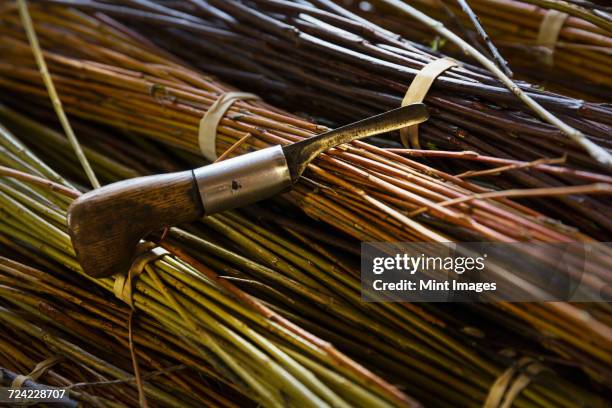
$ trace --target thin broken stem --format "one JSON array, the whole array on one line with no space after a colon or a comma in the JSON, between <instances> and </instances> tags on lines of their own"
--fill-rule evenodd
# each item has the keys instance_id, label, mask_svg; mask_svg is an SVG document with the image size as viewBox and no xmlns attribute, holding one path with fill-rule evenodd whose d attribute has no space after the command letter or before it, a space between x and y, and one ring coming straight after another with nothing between
<instances>
[{"instance_id":1,"label":"thin broken stem","mask_svg":"<svg viewBox=\"0 0 612 408\"><path fill-rule=\"evenodd\" d=\"M3 166L0 166L0 175L17 179L24 181L28 183L34 184L49 188L51 190L59 193L67 197L75 199L81 195L79 191L68 188L62 185L46 179Z\"/></svg>"},{"instance_id":2,"label":"thin broken stem","mask_svg":"<svg viewBox=\"0 0 612 408\"><path fill-rule=\"evenodd\" d=\"M27 0L18 0L19 13L33 53L41 75L46 87L53 106L60 122L72 147L88 178L94 188L99 188L100 184L83 151L77 138L63 109L61 101L57 93L53 82L45 61L33 24L28 8Z\"/></svg>"},{"instance_id":3,"label":"thin broken stem","mask_svg":"<svg viewBox=\"0 0 612 408\"><path fill-rule=\"evenodd\" d=\"M513 75L512 71L509 69L507 61L503 58L494 44L484 29L478 17L469 5L466 0L457 0L457 1L466 15L467 15L474 26L477 32L480 36L486 45L489 51L496 62L499 68L504 71L507 76L512 77Z\"/></svg>"}]
</instances>

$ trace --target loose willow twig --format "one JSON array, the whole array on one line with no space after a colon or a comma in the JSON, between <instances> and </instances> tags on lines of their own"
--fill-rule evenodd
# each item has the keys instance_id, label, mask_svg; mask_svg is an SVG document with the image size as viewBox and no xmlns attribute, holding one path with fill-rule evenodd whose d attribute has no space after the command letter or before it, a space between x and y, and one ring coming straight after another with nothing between
<instances>
[{"instance_id":1,"label":"loose willow twig","mask_svg":"<svg viewBox=\"0 0 612 408\"><path fill-rule=\"evenodd\" d=\"M110 386L132 382L136 382L137 381L136 377L131 377L131 378L112 380L92 382L86 382L74 383L69 385L65 388L69 390L76 388L88 387L103 386ZM179 364L168 368L154 371L142 376L144 380L147 380L159 376L166 375L173 372L187 368L184 364Z\"/></svg>"},{"instance_id":2,"label":"loose willow twig","mask_svg":"<svg viewBox=\"0 0 612 408\"><path fill-rule=\"evenodd\" d=\"M28 183L35 184L47 187L51 190L57 192L70 198L75 199L81 195L80 192L66 187L55 182L13 169L4 166L0 166L0 175L18 179L28 182Z\"/></svg>"},{"instance_id":3,"label":"loose willow twig","mask_svg":"<svg viewBox=\"0 0 612 408\"><path fill-rule=\"evenodd\" d=\"M606 175L573 169L573 168L558 166L550 166L551 162L539 162L538 160L530 162L481 155L473 151L450 151L409 149L397 148L388 148L387 151L400 155L415 157L457 159L475 161L488 164L508 166L515 166L515 169L523 169L528 166L537 170L553 174L563 175L569 177L586 180L593 182L600 182L612 184L612 177ZM468 173L472 178L478 171L468 171L456 177L465 177Z\"/></svg>"},{"instance_id":4,"label":"loose willow twig","mask_svg":"<svg viewBox=\"0 0 612 408\"><path fill-rule=\"evenodd\" d=\"M466 0L456 0L461 7L464 12L469 18L478 33L481 37L485 43L488 49L502 71L511 78L513 75L512 71L509 69L507 61L503 58L484 29L477 15L473 11L469 5Z\"/></svg>"},{"instance_id":5,"label":"loose willow twig","mask_svg":"<svg viewBox=\"0 0 612 408\"><path fill-rule=\"evenodd\" d=\"M520 164L510 164L494 168L483 170L469 170L460 174L456 175L456 177L460 178L477 177L485 175L496 175L502 172L507 171L532 168L542 164L557 164L566 162L565 156L560 158L552 159L541 158L533 161Z\"/></svg>"},{"instance_id":6,"label":"loose willow twig","mask_svg":"<svg viewBox=\"0 0 612 408\"><path fill-rule=\"evenodd\" d=\"M135 315L135 311L133 308L130 312L128 319L128 339L130 352L136 384L138 390L139 404L141 408L148 408L148 405L144 388L144 382L140 370L136 353L134 341L133 339L134 335L134 328L133 330Z\"/></svg>"},{"instance_id":7,"label":"loose willow twig","mask_svg":"<svg viewBox=\"0 0 612 408\"><path fill-rule=\"evenodd\" d=\"M28 8L26 0L18 0L18 6L21 19L25 30L42 77L59 120L73 148L78 159L86 173L89 180L94 188L99 188L100 184L83 151L64 112L62 105L50 75L34 29L33 24Z\"/></svg>"},{"instance_id":8,"label":"loose willow twig","mask_svg":"<svg viewBox=\"0 0 612 408\"><path fill-rule=\"evenodd\" d=\"M552 114L523 91L489 59L460 37L446 28L441 22L434 19L400 0L380 0L384 3L418 20L449 40L462 49L465 54L469 55L490 71L521 100L545 121L556 127L581 146L598 162L612 169L612 157L607 151L591 141L587 139L585 135L577 129L570 126Z\"/></svg>"},{"instance_id":9,"label":"loose willow twig","mask_svg":"<svg viewBox=\"0 0 612 408\"><path fill-rule=\"evenodd\" d=\"M604 183L596 183L591 185L564 187L557 187L526 189L515 189L476 194L457 198L438 204L445 206L453 205L466 202L475 199L485 199L505 197L505 198L532 197L555 196L562 196L574 194L612 194L612 185Z\"/></svg>"}]
</instances>

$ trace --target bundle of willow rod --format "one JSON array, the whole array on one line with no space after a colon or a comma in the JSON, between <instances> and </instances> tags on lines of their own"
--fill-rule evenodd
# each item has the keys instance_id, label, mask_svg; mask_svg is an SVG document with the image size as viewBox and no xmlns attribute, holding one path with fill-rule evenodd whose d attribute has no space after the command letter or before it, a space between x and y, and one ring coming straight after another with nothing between
<instances>
[{"instance_id":1,"label":"bundle of willow rod","mask_svg":"<svg viewBox=\"0 0 612 408\"><path fill-rule=\"evenodd\" d=\"M313 112L333 123L346 122L399 106L404 93L418 70L438 56L418 44L409 42L342 8L329 0L312 1L319 9L302 4L279 1L193 1L188 10L171 9L147 0L132 1L133 8L79 0L71 3L80 8L98 10L129 20L132 28L141 21L140 31L191 63L247 89L259 90L276 103L281 96L284 108ZM567 156L567 162L573 169L589 171L590 180L609 181L609 169L602 167L556 129L540 121L490 74L482 69L467 64L460 68L454 68L437 79L425 100L431 110L432 118L418 129L421 145L446 150L476 151L483 156L527 163L543 159L558 159ZM588 135L591 140L610 151L612 144L609 138L612 113L610 106L585 102L543 91L523 82L517 84L561 119ZM552 218L559 219L601 240L609 239L612 223L605 214L612 210L608 199L591 196L566 195L556 201L536 200L537 208ZM492 184L505 188L541 188L569 186L585 183L570 173L554 174L537 171L509 171L492 180ZM384 156L394 162L406 162L399 155L377 149L368 153ZM471 169L482 169L478 162L462 161ZM221 141L218 146L221 152L232 144Z\"/></svg>"},{"instance_id":2,"label":"bundle of willow rod","mask_svg":"<svg viewBox=\"0 0 612 408\"><path fill-rule=\"evenodd\" d=\"M560 241L589 240L586 236L559 225L552 225L534 211L505 200L483 200L477 195L487 190L457 178L365 143L355 143L321 157L317 164L310 167L306 185L314 184L315 189L311 190L303 184L288 196L311 215L324 220L362 240L411 240L442 241L453 239L509 241L518 240ZM124 127L194 151L196 144L196 125L200 117L224 89L221 85L201 78L198 73L166 59L164 54L145 44L139 48L135 39L109 26L99 30L101 22L88 21L86 16L62 8L50 10L35 10L35 16L47 22L40 27L42 40L51 48L56 47L67 54L46 53L53 72L60 72L57 81L68 110L84 117ZM309 135L322 127L277 112L257 103L237 103L221 123L217 146L224 151L240 139L251 136L237 151L261 147L271 143L287 143ZM0 67L6 77L1 82L11 88L42 96L45 92L34 87L39 81L37 73L30 65L27 45L20 40L20 28L16 17L7 12L4 16L6 37L8 62ZM608 194L610 190L609 177L587 172L585 177L605 182L569 190ZM93 27L86 36L72 38L66 51L66 33L75 28L67 23L71 19ZM593 217L607 219L597 208L584 210ZM82 52L90 59L82 60L68 56ZM113 50L107 48L110 34L121 41L111 43ZM119 66L106 65L108 52ZM93 61L97 49L100 61Z\"/></svg>"},{"instance_id":3,"label":"bundle of willow rod","mask_svg":"<svg viewBox=\"0 0 612 408\"><path fill-rule=\"evenodd\" d=\"M214 245L224 246L230 239L234 249L241 248L243 256L252 257L251 262L256 261L265 263L264 271L271 268L284 276L271 279L269 274L255 268L256 275L248 278L256 278L286 295L283 299L293 299L288 303L281 306L289 310L293 318L306 312L303 318L319 321L322 315L311 311L306 303L296 307L298 297L306 295L310 304L318 304L339 319L326 325L337 331L347 319L365 329L373 327L373 320L356 320L355 316L364 316L371 312L377 317L376 328L383 324L379 317L389 315L379 307L394 309L395 314L403 315L409 311L394 305L360 304L355 284L349 285L353 294L334 284L330 277L345 274L356 281L359 273L330 253L334 250L340 250L349 254L358 253L355 249L357 245L342 240L337 233L332 236L319 228L313 228L312 222L301 224L290 209L283 208L274 213L256 208L246 212L247 217L264 220L262 227L242 218L228 226L225 215L204 219L205 229L190 229L197 237L182 233L171 235L188 246L201 261L212 262L210 257L201 257L204 252L211 251L210 243L204 246L198 237L210 242L211 238L209 230L219 232L224 238L219 240L213 235ZM554 349L575 356L573 360L600 379L605 378L606 365L580 358L572 350L577 337L588 336L588 332L573 329L571 321L558 320L553 326L546 323L551 317L545 309L535 305L523 305L519 307L508 305L506 310L525 319L543 333L539 334L515 319L502 318L485 305L481 311L497 320L503 320L517 329L516 331L537 342L548 333L554 333L555 338L546 339L543 344L554 344ZM83 173L64 139L59 135L42 128L34 122L0 105L0 119L23 135L33 148L50 158L63 173L82 178ZM141 168L144 161L152 171L175 171L152 142L133 140L118 140L88 127L83 127L78 120L75 124L80 133L88 135L86 142L101 149L109 156L120 158L131 166ZM112 161L86 147L86 151L93 161L97 173L101 175L113 174L108 181L135 176L134 171ZM331 303L339 305L340 299L325 298L301 289L294 279L314 285L319 292L326 292L326 286L335 287L337 292L350 301L346 306L359 305L359 312L352 316L346 314L344 309L328 307ZM442 316L429 316L422 310L418 309L418 327L430 333L432 329L427 322L444 321L443 327L452 327L452 320ZM394 333L387 342L396 346L403 344L394 340L399 334L395 320L390 319L391 326L376 333L379 338L387 338L389 333ZM583 310L605 320L605 310L596 305L582 305ZM318 263L319 268L330 273L329 277L322 275L307 260L321 257L328 258L332 263ZM298 275L289 264L297 265L310 273L323 283L319 285L303 275ZM311 248L314 252L307 251L287 238L297 238L299 242ZM275 231L275 224L282 231L288 232L290 237L280 238ZM249 262L237 262L235 266L252 270ZM419 341L426 339L435 343L440 336L436 334L433 338L417 336ZM37 112L38 116L48 123L52 118ZM384 346L368 344L372 349L385 350ZM222 258L228 262L236 262L236 258L231 256ZM210 255L227 254L216 248ZM350 330L346 332L347 338L354 338L355 334ZM310 324L314 331L319 335L318 326ZM367 353L357 352L353 357L358 358ZM403 383L401 377L394 379L394 383ZM294 254L301 254L302 260L296 259ZM237 280L245 277L240 274L236 274ZM246 290L259 288L248 285ZM140 149L132 148L135 141ZM287 263L277 261L284 258ZM464 366L471 364L463 361ZM329 316L322 320L329 321ZM479 324L473 322L466 325Z\"/></svg>"},{"instance_id":4,"label":"bundle of willow rod","mask_svg":"<svg viewBox=\"0 0 612 408\"><path fill-rule=\"evenodd\" d=\"M465 238L501 241L526 240L560 241L589 240L586 236L559 225L551 225L536 212L505 199L485 200L472 195L488 190L368 143L357 142L329 152L311 165L304 181L288 196L313 216L327 221L363 240L414 240L437 241ZM67 110L81 117L127 129L197 153L197 128L200 118L219 95L230 88L171 60L163 53L102 22L65 8L32 9L49 65ZM323 127L283 113L259 102L236 102L218 127L217 148L220 154L244 137L249 136L234 154L278 143L289 143L322 131ZM2 15L2 43L4 59L0 66L0 86L36 101L46 101L46 96L23 36L17 15L7 12ZM581 187L586 192L609 194L610 177L590 172L569 172L590 184ZM604 224L609 221L598 204L589 209L581 202L584 214Z\"/></svg>"},{"instance_id":5,"label":"bundle of willow rod","mask_svg":"<svg viewBox=\"0 0 612 408\"><path fill-rule=\"evenodd\" d=\"M277 237L236 214L221 216L205 220L206 227L223 233L223 242L230 240L234 248L240 248L254 258L248 259L228 251L199 231L194 235L174 229L171 234L172 245L184 243L204 262L235 278L237 284L244 283L248 292L274 306L280 313L317 333L329 336L359 358L368 357L366 362L408 389L417 391L426 403L452 401L466 405L482 399L487 386L499 372L495 365L475 353L476 347L469 347L444 333L440 328L446 326L441 319L416 307L406 308L390 305L367 307L352 311L358 303L358 292L353 296L321 273L327 271L334 275L344 273L342 264L332 257L325 261L326 253L312 241L303 236L293 244L290 238ZM34 237L25 238L6 226L16 223L18 218L8 218L4 223L3 232L8 239L0 239L12 253L18 253L44 265L48 265L47 257L65 263L65 259L47 251L31 251L33 242L39 239L41 225L33 225ZM25 285L17 283L14 275L3 278L6 289L0 296L14 303L25 298L19 293L29 290L35 292L28 299L42 291L49 295L59 295L47 283L34 284L40 279L57 285L58 281L27 269L20 268L32 275ZM35 144L49 144L44 139L58 140L58 135L4 108L1 115L12 119L8 122L23 130ZM135 337L137 347L153 348L153 352L165 353L169 348L159 343L151 344L145 332L153 326L157 338L172 340L171 334L161 335L162 328L145 318L144 333ZM93 328L111 329L116 325L123 325L120 315L112 320L110 325L104 323L105 315L85 319L62 307L62 312ZM197 361L199 356L182 343L179 336L176 340L188 356L177 362L197 370L208 369L206 363ZM13 152L26 150L12 138L4 140L3 145L14 147L5 159L22 169L26 169ZM77 288L67 283L61 283L62 290L82 295L94 285L77 276ZM107 166L107 172L112 172L115 166L112 159L101 160L88 151L97 172ZM3 193L23 200L25 196L17 194L8 178L3 184ZM68 146L52 143L45 151L69 152ZM20 327L28 324L11 318L11 314L3 314L7 321ZM356 333L356 327L376 332L376 337ZM69 276L64 269L55 266L54 270L62 280ZM326 293L325 285L332 287L340 293L340 297ZM301 273L309 273L324 283L318 285L306 275L296 276ZM111 335L120 337L124 330L111 330ZM100 313L100 309L90 305L87 312ZM440 388L433 380L447 385L450 389ZM182 353L171 353L168 358L176 358ZM304 243L313 249L300 248L299 243ZM313 309L312 304L319 304L322 310ZM29 334L34 335L40 332L30 328ZM454 374L438 370L439 365ZM471 372L468 382L464 378L467 371ZM63 325L70 323L65 317L61 321ZM193 292L183 292L194 299ZM450 350L459 354L451 358ZM7 209L5 200L0 208ZM442 345L449 350L441 353ZM232 263L240 270L225 264ZM350 302L343 301L342 297L348 297ZM66 160L62 158L59 163L64 165ZM28 187L17 183L17 188ZM532 404L519 399L519 403ZM335 267L328 262L338 262ZM284 278L274 278L275 273ZM420 357L415 361L414 352ZM43 312L49 308L39 307ZM415 328L422 332L414 334ZM406 372L408 366L414 371Z\"/></svg>"},{"instance_id":6,"label":"bundle of willow rod","mask_svg":"<svg viewBox=\"0 0 612 408\"><path fill-rule=\"evenodd\" d=\"M396 388L345 356L331 345L286 319L256 298L248 295L210 269L189 256L175 244L169 242L163 244L174 256L168 256L147 265L144 272L133 285L133 302L136 309L155 321L154 326L160 326L170 334L163 339L171 342L166 353L197 370L238 388L252 399L267 406L370 406L417 406L416 402ZM49 182L38 185L18 180L20 175L29 174L61 182L62 178L32 154L7 132L3 132L3 145L6 150L0 158L1 164L11 164L20 172L16 178L2 178L0 231L3 236L3 244L19 253L19 246L27 253L34 253L45 261L55 261L86 278L75 259L65 227L65 208L79 192L65 182L49 188ZM112 290L113 278L90 281L104 290ZM67 280L76 279L64 273ZM155 333L161 336L163 332L158 329ZM168 405L180 406L176 401ZM29 334L36 336L36 329Z\"/></svg>"},{"instance_id":7,"label":"bundle of willow rod","mask_svg":"<svg viewBox=\"0 0 612 408\"><path fill-rule=\"evenodd\" d=\"M437 313L431 314L414 305L405 307L395 304L360 304L358 290L346 288L347 279L334 280L351 271L313 241L289 228L293 233L284 238L271 230L265 230L235 212L203 220L206 226L223 234L222 240L195 227L194 234L173 229L169 241L174 248L182 245L200 259L244 287L247 292L271 305L285 317L347 349L352 354L411 392L428 404L452 403L466 406L483 401L487 389L506 363L499 364L500 356L493 359L482 352L487 342L478 345L478 340L461 336L462 327L450 328L456 319ZM65 305L59 310L87 327L80 334L88 339L95 335L85 331L100 328L108 330L116 326L125 327L121 320L125 314L111 318L94 305L88 306L91 299L104 305L115 304L96 296L86 295L85 288L95 293L94 284L79 276L70 277L65 269L51 266L50 259L75 268L72 255L50 250L57 237L45 222L55 222L47 217L58 209L43 199L33 199L18 192L33 186L6 178L2 182L2 210L11 213L0 224L0 241L14 254L20 254L54 271L53 276L19 267L24 284L15 280L15 274L4 277L5 288L0 297L21 305L25 299L38 305L45 316L59 318L60 313L45 314L49 309L40 305L53 304L57 310L59 302L68 299L43 282L49 282L74 295L69 299L76 303L80 295L86 298L74 305ZM138 319L140 332L136 331L135 342L139 351L143 347L193 369L204 370L210 375L208 365L184 342L180 331L171 330L167 335L160 335L168 325L159 326L147 317ZM517 401L517 406L546 406L550 397L555 405L572 406L580 401L598 402L583 392L554 379L543 388L533 383ZM49 146L43 151L50 156L69 151L67 144L52 142L62 139L59 135L3 107L0 116L26 136L36 145ZM8 132L3 132L2 144L7 150L2 162L39 175L46 173L54 175ZM112 160L86 149L97 172L104 168L109 172L125 173L126 169ZM147 330L181 348L182 352L168 353L172 348L148 341ZM199 293L182 288L176 296L199 302ZM31 327L7 312L1 315L10 323L21 327ZM85 306L95 316L86 318L72 310L76 306ZM116 328L109 333L125 343L125 329ZM74 330L76 322L64 316L60 322ZM240 248L244 255L238 255L223 247L229 239L229 248ZM31 328L27 331L34 337L41 332ZM40 292L54 298L39 300ZM164 281L171 278L156 268ZM41 244L41 238L50 241L48 248ZM32 212L41 218L32 223ZM483 332L469 323L472 332ZM564 390L571 390L571 399L564 395ZM536 320L539 312L535 307L532 314ZM367 335L357 330L367 330L375 335ZM156 313L149 310L148 314L157 320ZM327 372L323 377L333 382ZM137 287L141 292L144 287L139 283ZM29 231L24 233L24 221ZM341 296L332 296L329 290ZM103 323L110 318L111 325ZM561 395L551 396L552 391Z\"/></svg>"},{"instance_id":8,"label":"bundle of willow rod","mask_svg":"<svg viewBox=\"0 0 612 408\"><path fill-rule=\"evenodd\" d=\"M0 366L25 376L39 363L55 356L62 359L37 378L37 382L57 387L67 387L73 398L93 406L129 407L139 405L135 379L130 373L132 369L127 322L130 310L127 305L101 295L97 287L86 279L72 274L69 270L54 264L42 270L0 256L0 319L4 328L0 336ZM138 322L133 335L136 355L141 369L146 373L145 395L150 406L176 406L195 407L205 405L236 407L252 403L234 388L218 380L211 372L210 364L193 354L184 342L149 317L143 316ZM19 248L35 265L40 259L25 248ZM7 249L16 247L14 242Z\"/></svg>"},{"instance_id":9,"label":"bundle of willow rod","mask_svg":"<svg viewBox=\"0 0 612 408\"><path fill-rule=\"evenodd\" d=\"M612 91L612 36L612 23L602 27L585 20L583 14L570 7L565 10L569 15L559 32L559 36L554 50L552 66L542 61L542 46L537 44L538 33L543 20L550 7L543 2L538 6L525 1L509 0L478 0L469 2L472 9L482 23L486 33L509 61L513 71L521 76L529 78L548 87L581 97L593 98L606 101ZM359 7L359 2L353 1L350 8L361 16L405 37L418 42L431 44L435 36L427 27L400 17L381 2L377 1L370 1L371 7L366 10ZM457 1L442 2L437 0L418 0L410 4L442 21L460 35L478 39L470 19L462 9ZM445 52L460 55L461 51L447 42L441 49Z\"/></svg>"},{"instance_id":10,"label":"bundle of willow rod","mask_svg":"<svg viewBox=\"0 0 612 408\"><path fill-rule=\"evenodd\" d=\"M36 18L48 21L39 28L45 47L58 48L68 55L87 53L88 61L67 57L51 52L46 53L67 109L78 115L147 135L194 152L197 121L219 92L228 88L207 79L197 72L173 63L165 54L125 33L130 31L106 17L102 17L109 25L65 9L47 9L44 14L34 9ZM588 240L586 236L569 231L560 225L549 225L534 212L505 200L474 200L460 210L470 215L458 228L434 210L433 217L425 216L412 220L401 211L407 206L417 207L424 204L439 210L430 199L442 194L463 197L480 188L452 176L364 143L357 143L319 159L326 170L313 166L308 180L314 180L315 190L303 184L287 198L299 205L309 214L364 240L395 240L428 239L414 234L430 230L421 223L429 223L455 239L500 239L499 233L487 236L481 233L501 229L506 235L501 239ZM232 145L249 131L253 135L247 143L248 148L259 148L267 143L282 142L310 135L322 128L271 109L265 105L238 103L222 123L219 136L221 151ZM612 339L598 319L605 319L605 315L583 319L580 310L565 304L543 305L535 317L519 308L515 315L546 332L545 316L555 315L561 323L576 324L568 330L554 330L566 347L584 350L604 363L609 356L584 339L595 339L606 350ZM6 15L4 21L8 32L18 39L3 42L12 46L10 55L21 63L16 65L4 65L2 85L36 96L39 101L46 94L39 88L36 70L25 68L32 65L27 48L16 33L18 22L13 16ZM78 27L79 36L67 37L63 34ZM14 78L26 79L31 84L20 82ZM336 175L355 182L350 184ZM140 62L128 55L146 60ZM481 222L491 227L483 229ZM430 187L436 191L428 191L424 186Z\"/></svg>"}]
</instances>

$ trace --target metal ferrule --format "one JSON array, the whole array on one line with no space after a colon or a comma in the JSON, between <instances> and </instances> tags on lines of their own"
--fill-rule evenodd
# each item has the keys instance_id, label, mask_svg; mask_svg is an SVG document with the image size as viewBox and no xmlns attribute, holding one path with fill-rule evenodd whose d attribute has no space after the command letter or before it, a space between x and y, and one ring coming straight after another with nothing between
<instances>
[{"instance_id":1,"label":"metal ferrule","mask_svg":"<svg viewBox=\"0 0 612 408\"><path fill-rule=\"evenodd\" d=\"M273 196L289 188L292 183L288 166L281 146L275 146L192 170L198 187L205 213L207 215L242 206Z\"/></svg>"}]
</instances>

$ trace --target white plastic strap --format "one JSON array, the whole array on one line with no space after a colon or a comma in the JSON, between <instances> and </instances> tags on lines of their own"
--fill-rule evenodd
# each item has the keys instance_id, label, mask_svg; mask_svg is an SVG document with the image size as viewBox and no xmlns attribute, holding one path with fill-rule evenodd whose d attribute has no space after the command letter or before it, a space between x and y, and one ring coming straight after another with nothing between
<instances>
[{"instance_id":1,"label":"white plastic strap","mask_svg":"<svg viewBox=\"0 0 612 408\"><path fill-rule=\"evenodd\" d=\"M404 106L415 103L421 103L424 99L436 78L451 67L458 66L458 62L450 58L444 57L433 61L424 66L418 73L410 85L402 101L401 106ZM400 129L400 134L403 145L408 148L412 146L413 148L420 149L420 144L418 138L418 124L412 126Z\"/></svg>"},{"instance_id":2,"label":"white plastic strap","mask_svg":"<svg viewBox=\"0 0 612 408\"><path fill-rule=\"evenodd\" d=\"M491 387L483 408L510 408L516 398L520 393L538 374L546 369L543 365L528 357L524 357L510 367L500 375Z\"/></svg>"},{"instance_id":3,"label":"white plastic strap","mask_svg":"<svg viewBox=\"0 0 612 408\"><path fill-rule=\"evenodd\" d=\"M542 51L541 61L548 66L554 66L554 53L560 32L568 16L568 14L552 9L548 10L543 19L540 26L537 39L537 44Z\"/></svg>"},{"instance_id":4,"label":"white plastic strap","mask_svg":"<svg viewBox=\"0 0 612 408\"><path fill-rule=\"evenodd\" d=\"M38 363L31 372L27 375L18 375L12 383L10 388L15 389L21 388L25 382L25 381L29 380L36 381L41 376L48 370L56 364L63 360L63 356L52 356Z\"/></svg>"},{"instance_id":5,"label":"white plastic strap","mask_svg":"<svg viewBox=\"0 0 612 408\"><path fill-rule=\"evenodd\" d=\"M140 254L135 257L127 274L116 274L113 289L115 296L134 308L132 294L133 280L143 273L144 268L148 263L156 260L170 253L161 247L153 247L153 243L148 243L146 244L139 244L139 250Z\"/></svg>"},{"instance_id":6,"label":"white plastic strap","mask_svg":"<svg viewBox=\"0 0 612 408\"><path fill-rule=\"evenodd\" d=\"M257 95L244 92L228 92L221 95L213 104L205 114L200 121L199 128L199 144L201 151L206 159L213 162L217 159L216 148L216 136L218 126L223 117L232 104L238 100L260 99Z\"/></svg>"}]
</instances>

